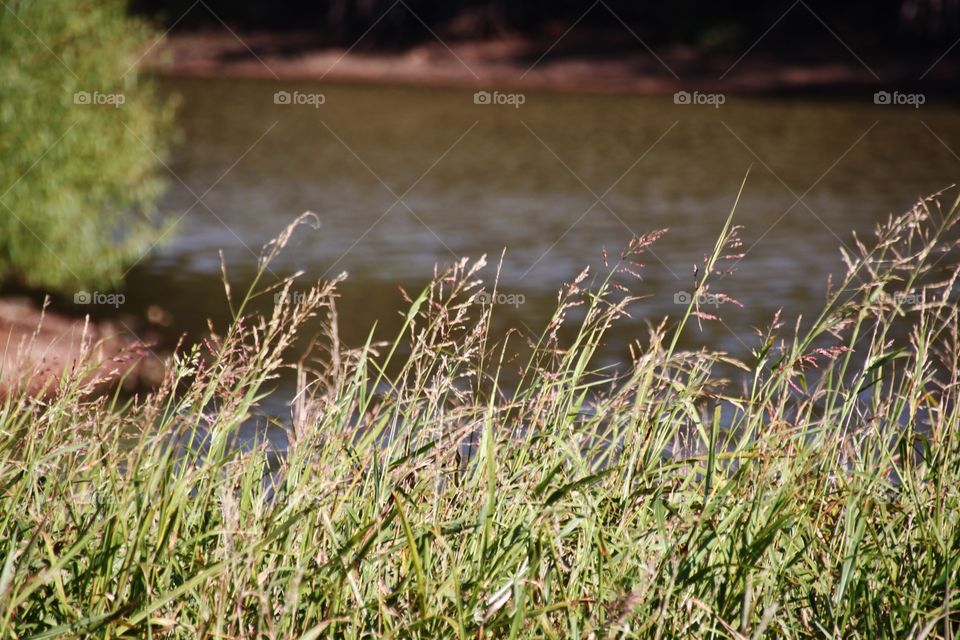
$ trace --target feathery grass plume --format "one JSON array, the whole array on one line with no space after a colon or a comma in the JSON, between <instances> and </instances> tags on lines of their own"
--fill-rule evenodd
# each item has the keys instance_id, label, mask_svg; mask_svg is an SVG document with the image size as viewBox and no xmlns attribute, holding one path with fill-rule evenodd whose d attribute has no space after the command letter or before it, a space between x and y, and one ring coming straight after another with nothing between
<instances>
[{"instance_id":1,"label":"feathery grass plume","mask_svg":"<svg viewBox=\"0 0 960 640\"><path fill-rule=\"evenodd\" d=\"M236 302L237 320L224 334L177 356L163 388L144 397L92 399L67 390L44 403L8 396L0 409L0 636L393 638L952 637L960 607L960 418L957 399L960 351L957 311L957 202L944 192L878 227L873 241L858 239L844 276L831 285L822 311L807 321L789 325L780 313L759 333L761 345L743 361L717 351L679 348L696 300L679 317L652 324L624 371L596 368L593 357L608 328L625 319L641 283L637 256L658 234L636 240L604 277L591 281L585 272L561 290L557 308L515 382L505 382L513 336L490 336L491 305L481 303L484 260L453 263L412 299L395 340L349 348L337 338L336 282L317 284L307 296L283 301L265 318L246 313L253 289ZM302 391L295 400L289 447L277 466L266 447L237 448L236 435L289 357L297 331L310 317L319 317L328 334L315 345L320 360L295 360ZM702 271L701 292L713 283L725 255L737 261L735 228L729 221ZM722 377L732 364L744 372L739 381Z\"/></svg>"}]
</instances>

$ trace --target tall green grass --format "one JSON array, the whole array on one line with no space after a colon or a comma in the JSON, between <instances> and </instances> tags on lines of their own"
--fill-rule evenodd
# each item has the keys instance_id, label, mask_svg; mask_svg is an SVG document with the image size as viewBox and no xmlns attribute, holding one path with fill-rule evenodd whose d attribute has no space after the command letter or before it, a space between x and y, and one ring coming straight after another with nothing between
<instances>
[{"instance_id":1,"label":"tall green grass","mask_svg":"<svg viewBox=\"0 0 960 640\"><path fill-rule=\"evenodd\" d=\"M960 445L956 235L958 202L924 199L913 210L878 227L875 239L846 256L847 274L832 284L821 314L793 325L776 320L759 332L758 350L742 361L712 350L679 350L679 336L712 319L693 304L677 317L649 326L625 371L597 370L593 356L611 325L623 321L643 287L632 266L660 234L637 238L599 280L584 274L561 290L557 312L524 364L513 360L515 338L489 332L492 307L477 303L485 261L455 263L410 303L403 329L393 342L348 349L337 340L336 282L318 284L307 297L284 297L268 316L251 315L252 294L231 301L238 319L224 334L176 356L163 388L134 401L87 397L82 372L63 377L57 394L45 401L12 395L0 409L0 624L4 637L606 638L953 637L960 614ZM294 403L289 448L278 467L265 446L250 451L232 444L283 366L295 366L302 388ZM298 328L311 317L320 317L327 331L316 363L287 365ZM719 294L717 276L736 255L736 229L728 222L704 270L698 291ZM264 267L293 231L292 226L264 253ZM732 366L743 372L736 383L726 379Z\"/></svg>"}]
</instances>

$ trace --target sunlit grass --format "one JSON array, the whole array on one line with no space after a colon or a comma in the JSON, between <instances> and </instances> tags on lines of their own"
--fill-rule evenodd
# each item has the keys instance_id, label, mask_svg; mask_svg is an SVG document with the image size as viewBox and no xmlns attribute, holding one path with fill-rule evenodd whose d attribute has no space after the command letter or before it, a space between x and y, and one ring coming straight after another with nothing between
<instances>
[{"instance_id":1,"label":"sunlit grass","mask_svg":"<svg viewBox=\"0 0 960 640\"><path fill-rule=\"evenodd\" d=\"M622 321L643 288L632 266L659 234L635 239L601 279L585 275L562 289L557 311L525 364L512 359L514 338L490 337L491 306L478 304L484 261L456 263L412 302L396 341L347 350L338 340L334 281L262 317L248 315L251 296L231 301L240 320L207 345L177 356L163 389L133 401L85 397L81 372L67 377L49 401L8 396L0 414L0 622L4 636L278 637L593 637L950 637L960 608L960 436L958 432L957 203L944 207L932 198L877 229L877 237L847 257L847 276L832 285L822 313L797 326L776 320L759 333L761 348L742 362L719 352L679 350L679 336L712 319L692 305L677 318L651 325L625 371L596 371L592 358L610 325ZM230 445L285 362L299 326L317 316L328 330L316 366L297 365L302 391L294 403L289 450L276 470L265 447L243 453ZM728 223L704 269L698 292L718 294L716 277L736 255L736 228ZM266 251L262 267L281 248L292 229ZM733 366L744 373L736 384L722 378Z\"/></svg>"}]
</instances>

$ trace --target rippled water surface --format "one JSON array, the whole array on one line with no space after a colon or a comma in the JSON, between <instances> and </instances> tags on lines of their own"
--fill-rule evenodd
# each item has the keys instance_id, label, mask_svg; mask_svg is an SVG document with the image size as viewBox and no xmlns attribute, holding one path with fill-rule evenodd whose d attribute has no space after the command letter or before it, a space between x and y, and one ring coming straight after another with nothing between
<instances>
[{"instance_id":1,"label":"rippled water surface","mask_svg":"<svg viewBox=\"0 0 960 640\"><path fill-rule=\"evenodd\" d=\"M127 287L128 311L159 303L173 315L175 331L202 332L208 317L222 325L227 319L217 251L221 249L235 287L252 278L259 248L298 214L309 209L321 219L319 229L304 228L271 268L277 276L303 269L308 279L349 272L339 312L346 342L361 343L376 320L386 337L398 325L402 299L396 285L417 289L432 274L434 266L460 256L498 256L506 248L500 289L524 304L499 308L504 325L541 329L555 303L557 289L587 265L602 267L602 249L616 254L634 233L670 228L647 259L638 292L648 295L630 321L613 331L602 356L612 362L625 357L627 343L644 336L644 323L678 311L674 296L693 287L693 268L711 249L746 172L751 171L737 213L746 256L722 288L745 304L719 309L724 321L695 329L689 339L744 354L753 343L751 327L763 324L781 306L788 317L818 309L827 275L840 269L840 243L851 244L851 232L870 233L877 221L909 208L917 197L953 184L960 172L960 109L930 98L922 109L876 106L870 94L831 99L729 97L720 108L674 104L672 97L652 97L527 93L522 107L474 104L473 93L464 90L278 83L248 80L166 79L162 86L183 98L178 122L183 137L168 164L174 176L161 207L181 223L170 241L134 268ZM276 91L323 94L322 106L275 104ZM275 409L282 413L282 399L289 383L282 383Z\"/></svg>"}]
</instances>

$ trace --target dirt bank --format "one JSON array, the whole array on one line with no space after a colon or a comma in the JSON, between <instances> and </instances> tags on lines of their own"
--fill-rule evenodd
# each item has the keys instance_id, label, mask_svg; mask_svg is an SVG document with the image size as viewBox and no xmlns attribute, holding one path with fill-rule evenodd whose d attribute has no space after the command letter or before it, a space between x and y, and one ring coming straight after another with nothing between
<instances>
[{"instance_id":1,"label":"dirt bank","mask_svg":"<svg viewBox=\"0 0 960 640\"><path fill-rule=\"evenodd\" d=\"M400 52L364 52L361 45L349 50L323 47L321 37L311 33L234 33L227 30L171 34L150 50L145 58L146 67L178 75L250 77L488 88L663 94L683 89L735 93L783 93L807 91L888 89L955 92L958 65L953 58L919 54L909 59L856 54L838 43L835 49L773 55L756 50L734 53L714 53L678 46L651 51L627 33L598 40L596 34L569 33L560 38L501 38L496 40L443 43L437 40Z\"/></svg>"},{"instance_id":2,"label":"dirt bank","mask_svg":"<svg viewBox=\"0 0 960 640\"><path fill-rule=\"evenodd\" d=\"M0 361L0 397L14 390L25 390L34 396L46 396L55 392L61 375L82 365L88 393L108 390L121 382L127 390L155 386L163 374L163 361L122 322L91 322L84 318L72 318L40 309L26 298L0 299L0 347L2 354Z\"/></svg>"}]
</instances>

